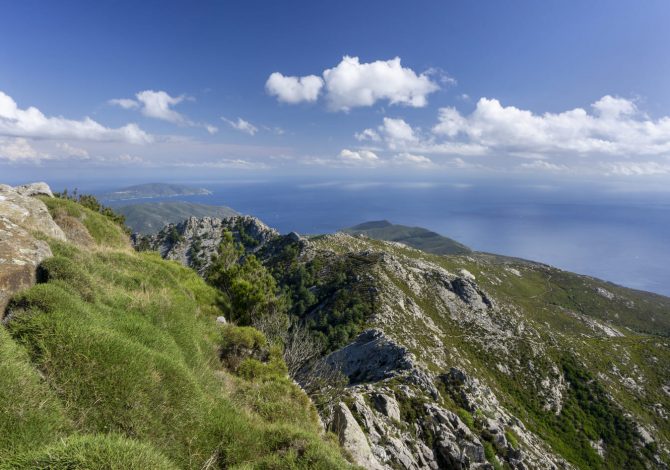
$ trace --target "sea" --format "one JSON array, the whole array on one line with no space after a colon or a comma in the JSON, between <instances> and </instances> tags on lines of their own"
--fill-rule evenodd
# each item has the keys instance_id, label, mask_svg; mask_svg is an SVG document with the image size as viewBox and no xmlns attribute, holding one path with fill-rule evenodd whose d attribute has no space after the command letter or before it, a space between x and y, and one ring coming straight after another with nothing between
<instances>
[{"instance_id":1,"label":"sea","mask_svg":"<svg viewBox=\"0 0 670 470\"><path fill-rule=\"evenodd\" d=\"M470 182L335 180L304 179L246 179L182 182L212 190L212 195L179 197L178 199L198 203L229 206L241 213L255 216L284 233L295 231L302 234L330 233L370 220L387 220L393 223L427 228L465 244L475 250L517 257L542 262L562 269L592 276L628 287L670 296L670 192L631 192L577 185L528 184L521 182L480 181Z\"/></svg>"}]
</instances>

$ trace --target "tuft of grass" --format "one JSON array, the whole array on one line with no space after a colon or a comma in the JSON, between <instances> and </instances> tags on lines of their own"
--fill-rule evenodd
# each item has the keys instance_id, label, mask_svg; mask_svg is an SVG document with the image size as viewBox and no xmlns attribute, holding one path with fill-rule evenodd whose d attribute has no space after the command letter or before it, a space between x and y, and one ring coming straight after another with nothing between
<instances>
[{"instance_id":1,"label":"tuft of grass","mask_svg":"<svg viewBox=\"0 0 670 470\"><path fill-rule=\"evenodd\" d=\"M98 245L115 248L129 248L129 239L128 235L122 227L104 215L87 208L70 199L43 197L39 198L44 202L53 218L58 221L59 217L66 216L73 217L81 222Z\"/></svg>"},{"instance_id":2,"label":"tuft of grass","mask_svg":"<svg viewBox=\"0 0 670 470\"><path fill-rule=\"evenodd\" d=\"M161 469L170 470L178 468L164 456L149 445L117 435L83 435L68 438L46 447L24 453L0 465L0 469L31 469L40 468L54 470L89 469L130 470L157 470Z\"/></svg>"}]
</instances>

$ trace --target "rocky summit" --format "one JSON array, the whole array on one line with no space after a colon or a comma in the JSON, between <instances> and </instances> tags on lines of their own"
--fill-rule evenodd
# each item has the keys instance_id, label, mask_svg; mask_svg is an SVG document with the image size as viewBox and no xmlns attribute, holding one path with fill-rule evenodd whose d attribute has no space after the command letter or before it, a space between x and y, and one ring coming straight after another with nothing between
<instances>
[{"instance_id":1,"label":"rocky summit","mask_svg":"<svg viewBox=\"0 0 670 470\"><path fill-rule=\"evenodd\" d=\"M166 257L205 271L209 254L227 230L274 273L279 284L290 291L296 284L297 272L310 272L301 281L309 299L292 312L326 340L324 359L346 374L348 384L333 412L322 418L357 464L366 468L411 469L467 468L667 468L670 448L670 298L636 291L525 260L473 252L442 256L427 253L403 244L343 233L307 238L294 234L283 236L252 218L232 218L223 220L193 219L165 229L148 244ZM196 264L189 253L204 253ZM174 229L180 237L169 238Z\"/></svg>"}]
</instances>

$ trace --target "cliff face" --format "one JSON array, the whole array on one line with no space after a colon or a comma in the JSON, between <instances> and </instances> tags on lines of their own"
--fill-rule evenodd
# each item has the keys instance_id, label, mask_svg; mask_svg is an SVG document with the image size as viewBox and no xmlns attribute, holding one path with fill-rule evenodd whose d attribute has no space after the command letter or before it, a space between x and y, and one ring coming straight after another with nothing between
<instances>
[{"instance_id":1,"label":"cliff face","mask_svg":"<svg viewBox=\"0 0 670 470\"><path fill-rule=\"evenodd\" d=\"M301 287L311 298L294 313L319 334L331 340L326 359L347 374L350 384L327 425L339 435L340 441L361 464L369 468L520 468L667 468L670 431L667 414L670 407L670 298L630 290L526 261L481 254L446 256L430 255L400 244L338 234L305 239L293 234L283 237L254 220L244 219L250 225L241 232L256 240L245 243L288 288L294 283L296 265L311 273ZM188 265L193 240L212 240L213 247L222 227L236 227L239 221L204 221L189 220L178 232L183 235L175 250L162 237L150 245ZM188 227L203 227L203 232Z\"/></svg>"}]
</instances>

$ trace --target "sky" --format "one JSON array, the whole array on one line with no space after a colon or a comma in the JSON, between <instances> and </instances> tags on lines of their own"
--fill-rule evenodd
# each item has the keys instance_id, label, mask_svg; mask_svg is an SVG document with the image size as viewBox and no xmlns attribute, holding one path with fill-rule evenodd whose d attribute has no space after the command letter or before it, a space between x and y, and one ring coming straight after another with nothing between
<instances>
[{"instance_id":1,"label":"sky","mask_svg":"<svg viewBox=\"0 0 670 470\"><path fill-rule=\"evenodd\" d=\"M252 1L0 1L0 180L4 182L61 179L129 180L247 178L295 175L348 178L456 178L474 175L520 180L593 181L621 187L670 188L670 3L666 1L433 1Z\"/></svg>"}]
</instances>

